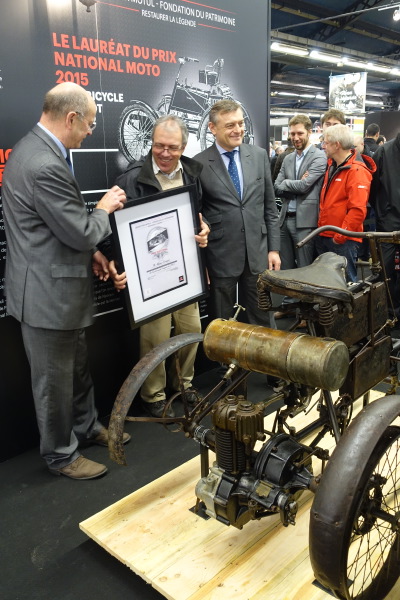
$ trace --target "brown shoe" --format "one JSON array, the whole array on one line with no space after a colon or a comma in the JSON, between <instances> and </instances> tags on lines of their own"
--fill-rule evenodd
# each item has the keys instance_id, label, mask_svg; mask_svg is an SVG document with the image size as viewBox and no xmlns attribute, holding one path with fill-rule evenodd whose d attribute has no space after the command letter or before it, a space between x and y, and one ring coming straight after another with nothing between
<instances>
[{"instance_id":1,"label":"brown shoe","mask_svg":"<svg viewBox=\"0 0 400 600\"><path fill-rule=\"evenodd\" d=\"M286 310L283 309L283 310L275 312L274 314L274 318L280 320L278 319L287 318L293 316L295 316L296 312L294 309L289 309L289 308Z\"/></svg>"},{"instance_id":2,"label":"brown shoe","mask_svg":"<svg viewBox=\"0 0 400 600\"><path fill-rule=\"evenodd\" d=\"M49 469L52 474L57 475L63 475L70 478L80 480L87 480L97 478L103 475L107 472L107 467L104 465L88 459L81 455L74 461L68 465L60 469Z\"/></svg>"},{"instance_id":3,"label":"brown shoe","mask_svg":"<svg viewBox=\"0 0 400 600\"><path fill-rule=\"evenodd\" d=\"M103 427L98 435L88 440L90 444L92 444L99 445L104 447L108 447L108 431L109 430L104 427ZM122 443L125 444L129 442L131 438L130 434L124 431L123 436Z\"/></svg>"},{"instance_id":4,"label":"brown shoe","mask_svg":"<svg viewBox=\"0 0 400 600\"><path fill-rule=\"evenodd\" d=\"M299 324L297 325L296 329L303 329L307 328L307 324L306 320L301 320Z\"/></svg>"}]
</instances>

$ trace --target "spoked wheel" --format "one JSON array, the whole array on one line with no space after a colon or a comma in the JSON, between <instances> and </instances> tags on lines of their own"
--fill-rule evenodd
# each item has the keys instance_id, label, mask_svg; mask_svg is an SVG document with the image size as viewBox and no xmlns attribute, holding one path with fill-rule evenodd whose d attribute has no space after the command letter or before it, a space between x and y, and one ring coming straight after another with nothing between
<instances>
[{"instance_id":1,"label":"spoked wheel","mask_svg":"<svg viewBox=\"0 0 400 600\"><path fill-rule=\"evenodd\" d=\"M161 114L159 115L164 115L168 114L170 110L171 100L171 95L169 94L165 94L162 98L157 107L157 112Z\"/></svg>"},{"instance_id":2,"label":"spoked wheel","mask_svg":"<svg viewBox=\"0 0 400 600\"><path fill-rule=\"evenodd\" d=\"M214 142L214 137L208 127L209 119L209 110L207 110L201 118L200 123L198 130L198 139L200 140L201 150L204 150L211 146ZM243 142L249 144L254 144L254 140L253 127L252 122L248 113L245 107L241 105L244 117L245 131Z\"/></svg>"},{"instance_id":3,"label":"spoked wheel","mask_svg":"<svg viewBox=\"0 0 400 600\"><path fill-rule=\"evenodd\" d=\"M126 464L125 454L122 439L124 428L124 423L131 405L145 380L152 371L170 356L180 351L184 347L201 342L203 338L203 334L199 333L188 333L175 336L167 340L156 347L144 356L134 367L124 382L118 394L113 407L109 424L109 449L111 458L119 464ZM165 419L155 419L149 418L144 420L160 422L166 425L170 423L170 427L179 429L179 423L181 423L186 419L186 415L175 418L167 418L165 414Z\"/></svg>"},{"instance_id":4,"label":"spoked wheel","mask_svg":"<svg viewBox=\"0 0 400 600\"><path fill-rule=\"evenodd\" d=\"M328 463L315 497L310 516L310 556L315 575L322 584L332 590L337 598L345 600L383 600L392 588L400 575L400 427L392 424L400 412L400 396L387 396L374 402L362 411L346 430Z\"/></svg>"},{"instance_id":5,"label":"spoked wheel","mask_svg":"<svg viewBox=\"0 0 400 600\"><path fill-rule=\"evenodd\" d=\"M147 154L151 148L152 142L152 134L153 126L158 116L156 112L148 105L140 101L135 101L124 109L121 115L118 128L118 139L120 148L125 157L129 162L140 159L140 157Z\"/></svg>"}]
</instances>

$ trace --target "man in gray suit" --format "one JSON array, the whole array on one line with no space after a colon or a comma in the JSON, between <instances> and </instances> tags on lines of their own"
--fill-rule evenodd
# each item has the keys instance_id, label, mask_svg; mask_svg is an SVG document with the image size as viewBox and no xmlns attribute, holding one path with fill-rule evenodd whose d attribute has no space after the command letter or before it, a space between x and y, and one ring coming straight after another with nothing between
<instances>
[{"instance_id":1,"label":"man in gray suit","mask_svg":"<svg viewBox=\"0 0 400 600\"><path fill-rule=\"evenodd\" d=\"M209 276L213 316L229 319L233 314L233 307L236 301L236 288L238 284L239 302L246 307L246 317L249 323L274 327L273 313L264 312L258 308L256 283L258 274L267 269L280 269L278 216L271 177L269 157L266 151L258 147L242 143L244 135L244 121L242 108L238 102L228 99L219 101L211 107L209 129L215 137L215 143L194 158L204 166L200 176L203 193L201 211L210 226L206 259Z\"/></svg>"},{"instance_id":2,"label":"man in gray suit","mask_svg":"<svg viewBox=\"0 0 400 600\"><path fill-rule=\"evenodd\" d=\"M279 219L282 269L290 269L308 265L314 260L314 241L312 240L300 249L295 246L318 225L319 196L327 161L325 153L311 144L312 123L308 116L300 114L294 116L289 122L289 134L295 150L284 159L279 173L275 181L275 192L283 201ZM290 312L290 299L284 298L282 305L282 310L275 313L275 318L281 318Z\"/></svg>"},{"instance_id":3,"label":"man in gray suit","mask_svg":"<svg viewBox=\"0 0 400 600\"><path fill-rule=\"evenodd\" d=\"M7 246L6 277L7 312L20 321L25 349L30 363L33 394L40 437L40 451L51 473L77 479L92 479L107 472L105 465L84 458L78 451L79 441L107 445L108 431L97 421L92 380L89 373L84 328L93 322L92 269L102 279L108 278L108 262L95 246L110 233L109 214L123 207L126 200L125 192L116 185L104 195L89 216L72 170L68 150L80 148L84 138L92 133L95 126L96 105L89 93L74 83L63 83L46 93L40 121L13 149L4 171L2 199Z\"/></svg>"}]
</instances>

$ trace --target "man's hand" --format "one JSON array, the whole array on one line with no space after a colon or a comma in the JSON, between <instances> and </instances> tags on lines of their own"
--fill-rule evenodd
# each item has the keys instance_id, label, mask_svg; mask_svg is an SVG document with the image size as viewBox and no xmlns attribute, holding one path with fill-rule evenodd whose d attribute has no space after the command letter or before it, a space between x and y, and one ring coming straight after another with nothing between
<instances>
[{"instance_id":1,"label":"man's hand","mask_svg":"<svg viewBox=\"0 0 400 600\"><path fill-rule=\"evenodd\" d=\"M109 272L109 263L106 257L98 250L92 256L92 270L95 276L101 280L106 282L109 277L110 273Z\"/></svg>"},{"instance_id":2,"label":"man's hand","mask_svg":"<svg viewBox=\"0 0 400 600\"><path fill-rule=\"evenodd\" d=\"M202 248L207 247L208 241L208 234L210 233L210 229L208 225L207 224L203 222L202 215L203 214L199 213L200 223L200 233L196 235L195 234L195 239L201 249Z\"/></svg>"},{"instance_id":3,"label":"man's hand","mask_svg":"<svg viewBox=\"0 0 400 600\"><path fill-rule=\"evenodd\" d=\"M125 192L121 188L117 186L113 186L100 200L97 204L95 208L105 210L109 214L115 211L123 208L126 202L126 196Z\"/></svg>"},{"instance_id":4,"label":"man's hand","mask_svg":"<svg viewBox=\"0 0 400 600\"><path fill-rule=\"evenodd\" d=\"M109 264L109 272L114 284L114 286L117 291L121 291L121 290L126 288L127 279L126 277L126 273L124 272L120 274L118 274L115 264L115 260L111 260Z\"/></svg>"},{"instance_id":5,"label":"man's hand","mask_svg":"<svg viewBox=\"0 0 400 600\"><path fill-rule=\"evenodd\" d=\"M281 262L280 255L279 257L279 252L275 251L270 251L268 254L268 269L271 270L280 270Z\"/></svg>"}]
</instances>

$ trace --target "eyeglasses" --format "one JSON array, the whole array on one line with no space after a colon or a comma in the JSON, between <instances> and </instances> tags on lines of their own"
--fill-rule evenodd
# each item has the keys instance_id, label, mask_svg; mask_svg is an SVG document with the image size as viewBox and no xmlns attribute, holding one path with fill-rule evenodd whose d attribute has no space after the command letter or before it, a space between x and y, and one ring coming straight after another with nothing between
<instances>
[{"instance_id":1,"label":"eyeglasses","mask_svg":"<svg viewBox=\"0 0 400 600\"><path fill-rule=\"evenodd\" d=\"M175 145L167 146L164 145L159 143L153 143L153 148L161 152L163 151L167 151L172 153L177 152L182 149L182 146Z\"/></svg>"},{"instance_id":2,"label":"eyeglasses","mask_svg":"<svg viewBox=\"0 0 400 600\"><path fill-rule=\"evenodd\" d=\"M75 111L78 116L82 118L82 120L86 122L87 125L89 130L93 132L94 131L96 127L96 122L94 121L91 125L88 121L84 115L78 111Z\"/></svg>"}]
</instances>

